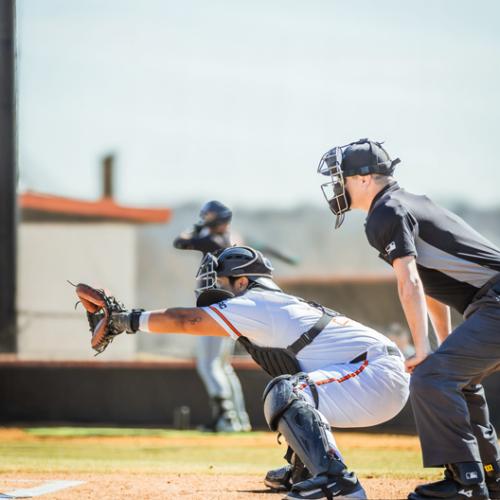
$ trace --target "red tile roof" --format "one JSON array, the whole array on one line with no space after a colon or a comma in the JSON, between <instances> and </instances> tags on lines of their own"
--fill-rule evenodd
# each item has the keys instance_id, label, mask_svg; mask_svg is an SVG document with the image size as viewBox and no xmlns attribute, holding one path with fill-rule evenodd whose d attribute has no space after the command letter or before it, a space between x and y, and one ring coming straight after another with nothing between
<instances>
[{"instance_id":1,"label":"red tile roof","mask_svg":"<svg viewBox=\"0 0 500 500\"><path fill-rule=\"evenodd\" d=\"M119 205L113 199L105 198L95 201L88 201L31 192L26 192L19 196L20 207L24 210L28 210L50 214L62 214L81 218L114 220L141 223L163 223L168 221L171 216L171 210L164 208L138 208Z\"/></svg>"}]
</instances>

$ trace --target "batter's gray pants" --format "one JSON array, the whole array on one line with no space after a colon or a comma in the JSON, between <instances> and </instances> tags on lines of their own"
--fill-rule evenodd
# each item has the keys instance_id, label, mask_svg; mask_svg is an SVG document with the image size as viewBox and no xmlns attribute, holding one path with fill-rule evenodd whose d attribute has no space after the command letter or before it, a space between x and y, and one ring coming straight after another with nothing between
<instances>
[{"instance_id":1,"label":"batter's gray pants","mask_svg":"<svg viewBox=\"0 0 500 500\"><path fill-rule=\"evenodd\" d=\"M480 384L485 377L494 372L500 370L500 298L492 292L473 305L478 308L459 326L451 334L436 351L414 370L410 383L410 397L422 448L424 467L437 467L446 464L461 462L482 462L486 464L495 462L500 459L500 451L495 430L490 422L488 408L483 388Z\"/></svg>"},{"instance_id":2,"label":"batter's gray pants","mask_svg":"<svg viewBox=\"0 0 500 500\"><path fill-rule=\"evenodd\" d=\"M216 397L231 400L240 420L247 424L248 421L241 384L230 363L230 358L234 350L235 343L231 338L227 337L206 336L198 338L197 349L197 370L205 386L210 398Z\"/></svg>"}]
</instances>

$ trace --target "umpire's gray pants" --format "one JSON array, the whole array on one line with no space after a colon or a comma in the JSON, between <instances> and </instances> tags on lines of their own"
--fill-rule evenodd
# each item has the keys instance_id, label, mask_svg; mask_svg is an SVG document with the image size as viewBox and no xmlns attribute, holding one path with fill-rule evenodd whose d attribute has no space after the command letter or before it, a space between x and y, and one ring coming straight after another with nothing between
<instances>
[{"instance_id":1,"label":"umpire's gray pants","mask_svg":"<svg viewBox=\"0 0 500 500\"><path fill-rule=\"evenodd\" d=\"M458 327L452 333L435 352L413 371L410 383L410 396L422 448L424 467L435 467L458 462L474 462L492 463L500 459L500 451L495 430L489 420L489 412L481 381L492 372L500 370L500 298L492 292L473 305L478 308Z\"/></svg>"}]
</instances>

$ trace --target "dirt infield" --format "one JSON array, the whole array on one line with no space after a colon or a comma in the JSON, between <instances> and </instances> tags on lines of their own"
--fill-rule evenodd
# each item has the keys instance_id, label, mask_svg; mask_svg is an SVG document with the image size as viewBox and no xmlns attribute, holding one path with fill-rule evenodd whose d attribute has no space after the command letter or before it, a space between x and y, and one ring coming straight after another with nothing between
<instances>
[{"instance_id":1,"label":"dirt infield","mask_svg":"<svg viewBox=\"0 0 500 500\"><path fill-rule=\"evenodd\" d=\"M240 500L244 499L267 500L282 498L283 494L272 494L263 485L261 476L221 475L180 474L170 475L148 475L146 479L142 474L129 474L125 477L121 474L63 474L59 473L51 479L63 480L67 479L84 481L84 484L40 497L55 500L78 500L98 498L102 500L131 499L140 498L144 500L161 499L197 499L210 500L223 499ZM377 478L363 478L363 484L370 499L404 499L416 484L415 480L390 480ZM18 481L12 481L12 475L0 476L0 493L21 487L30 488L41 484L48 478L39 474L22 474L22 487Z\"/></svg>"},{"instance_id":2,"label":"dirt infield","mask_svg":"<svg viewBox=\"0 0 500 500\"><path fill-rule=\"evenodd\" d=\"M0 493L21 489L37 488L62 481L84 481L66 489L44 494L40 498L63 500L103 499L108 500L135 499L262 499L283 498L281 493L274 494L265 488L262 480L268 469L283 465L284 445L278 446L274 433L259 432L244 434L216 435L204 433L138 429L53 428L36 429L0 428ZM421 469L418 441L415 436L400 436L353 433L336 433L338 443L350 468L358 473L370 499L404 499L417 483L436 477L436 472Z\"/></svg>"}]
</instances>

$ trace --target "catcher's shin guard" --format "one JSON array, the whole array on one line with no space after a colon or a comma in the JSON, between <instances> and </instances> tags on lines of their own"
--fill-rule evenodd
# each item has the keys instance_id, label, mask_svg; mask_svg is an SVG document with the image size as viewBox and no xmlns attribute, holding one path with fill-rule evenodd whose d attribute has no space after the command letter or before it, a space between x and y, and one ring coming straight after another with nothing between
<instances>
[{"instance_id":1,"label":"catcher's shin guard","mask_svg":"<svg viewBox=\"0 0 500 500\"><path fill-rule=\"evenodd\" d=\"M322 415L307 402L303 398L302 394L297 390L297 382L300 377L284 375L273 379L266 388L264 394L264 412L266 420L271 430L278 430L312 475L326 474L331 475L342 475L346 473L346 466L335 453L330 427Z\"/></svg>"}]
</instances>

